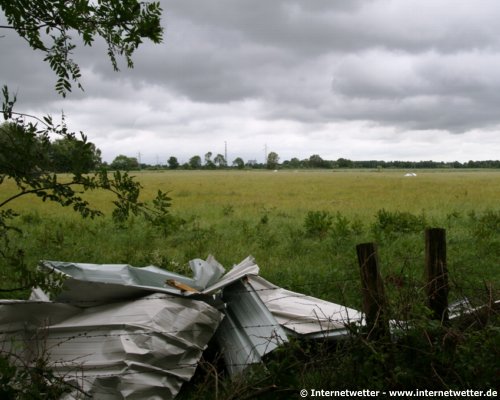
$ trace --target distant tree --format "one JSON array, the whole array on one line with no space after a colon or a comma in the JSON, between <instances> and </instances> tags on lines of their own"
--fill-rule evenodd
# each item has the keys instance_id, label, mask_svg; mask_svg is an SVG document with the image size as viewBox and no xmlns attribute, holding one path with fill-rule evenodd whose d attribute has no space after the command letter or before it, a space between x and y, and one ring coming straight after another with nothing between
<instances>
[{"instance_id":1,"label":"distant tree","mask_svg":"<svg viewBox=\"0 0 500 400\"><path fill-rule=\"evenodd\" d=\"M227 163L224 156L220 154L216 154L218 155L214 158L214 161L213 161L216 166L220 168L223 168L227 166Z\"/></svg>"},{"instance_id":2,"label":"distant tree","mask_svg":"<svg viewBox=\"0 0 500 400\"><path fill-rule=\"evenodd\" d=\"M301 162L298 158L294 157L290 160L289 165L289 167L292 168L300 168L301 166Z\"/></svg>"},{"instance_id":3,"label":"distant tree","mask_svg":"<svg viewBox=\"0 0 500 400\"><path fill-rule=\"evenodd\" d=\"M275 152L271 152L268 154L267 161L267 168L270 169L275 169L278 167L279 163L279 157L277 153Z\"/></svg>"},{"instance_id":4,"label":"distant tree","mask_svg":"<svg viewBox=\"0 0 500 400\"><path fill-rule=\"evenodd\" d=\"M84 142L73 137L65 137L56 140L52 143L49 149L49 154L52 164L54 172L68 172L78 170L82 173L87 173L99 167L102 163L101 156L101 152L92 142Z\"/></svg>"},{"instance_id":5,"label":"distant tree","mask_svg":"<svg viewBox=\"0 0 500 400\"><path fill-rule=\"evenodd\" d=\"M192 169L199 169L202 167L201 158L200 156L196 155L189 159L189 167Z\"/></svg>"},{"instance_id":6,"label":"distant tree","mask_svg":"<svg viewBox=\"0 0 500 400\"><path fill-rule=\"evenodd\" d=\"M352 168L353 166L353 161L352 161L348 159L343 158L339 158L336 162L337 166L340 168Z\"/></svg>"},{"instance_id":7,"label":"distant tree","mask_svg":"<svg viewBox=\"0 0 500 400\"><path fill-rule=\"evenodd\" d=\"M137 158L133 157L129 157L124 155L118 155L113 161L110 166L111 169L125 171L136 170L140 168Z\"/></svg>"},{"instance_id":8,"label":"distant tree","mask_svg":"<svg viewBox=\"0 0 500 400\"><path fill-rule=\"evenodd\" d=\"M169 169L177 169L179 167L179 163L176 157L172 156L167 161Z\"/></svg>"},{"instance_id":9,"label":"distant tree","mask_svg":"<svg viewBox=\"0 0 500 400\"><path fill-rule=\"evenodd\" d=\"M245 166L244 160L240 157L238 157L232 162L232 166L234 166L238 169L243 169Z\"/></svg>"},{"instance_id":10,"label":"distant tree","mask_svg":"<svg viewBox=\"0 0 500 400\"><path fill-rule=\"evenodd\" d=\"M313 155L309 157L309 166L312 168L324 168L324 165L325 161L317 154L313 154Z\"/></svg>"},{"instance_id":11,"label":"distant tree","mask_svg":"<svg viewBox=\"0 0 500 400\"><path fill-rule=\"evenodd\" d=\"M211 153L210 151L205 154L205 168L210 169L215 169L215 167L216 167L214 163L211 159L212 155L212 151Z\"/></svg>"}]
</instances>

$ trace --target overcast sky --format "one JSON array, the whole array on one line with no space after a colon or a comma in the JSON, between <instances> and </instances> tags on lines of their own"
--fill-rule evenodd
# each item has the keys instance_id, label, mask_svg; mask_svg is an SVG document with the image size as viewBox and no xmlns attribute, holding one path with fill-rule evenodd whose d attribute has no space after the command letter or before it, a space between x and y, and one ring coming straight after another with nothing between
<instances>
[{"instance_id":1,"label":"overcast sky","mask_svg":"<svg viewBox=\"0 0 500 400\"><path fill-rule=\"evenodd\" d=\"M295 157L302 159L318 153L323 159L434 160L439 161L500 159L500 0L162 0L165 35L162 45L145 44L134 54L135 69L114 72L101 43L75 52L75 58L82 68L84 93L76 89L64 100L53 91L56 77L42 60L44 55L31 50L13 31L0 30L0 85L7 84L18 96L17 110L36 114L51 113L55 117L64 111L71 130L84 131L103 153L103 159L109 162L119 154L136 157L147 163L165 163L171 155L183 162L196 155L224 153L226 144L229 164L237 157L263 162L265 150L277 152L281 161Z\"/></svg>"}]
</instances>

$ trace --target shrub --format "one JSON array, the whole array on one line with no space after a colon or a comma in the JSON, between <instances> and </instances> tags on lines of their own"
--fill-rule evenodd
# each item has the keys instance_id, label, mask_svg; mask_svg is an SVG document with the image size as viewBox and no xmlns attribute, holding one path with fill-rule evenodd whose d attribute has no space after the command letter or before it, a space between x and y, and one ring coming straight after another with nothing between
<instances>
[{"instance_id":1,"label":"shrub","mask_svg":"<svg viewBox=\"0 0 500 400\"><path fill-rule=\"evenodd\" d=\"M317 237L324 238L328 232L331 228L333 223L333 218L328 211L309 211L306 216L304 224L306 234L312 237Z\"/></svg>"},{"instance_id":2,"label":"shrub","mask_svg":"<svg viewBox=\"0 0 500 400\"><path fill-rule=\"evenodd\" d=\"M373 230L377 233L393 234L410 233L417 233L423 231L427 225L425 215L414 215L408 212L397 211L393 212L382 209L376 213L376 220L373 225Z\"/></svg>"},{"instance_id":3,"label":"shrub","mask_svg":"<svg viewBox=\"0 0 500 400\"><path fill-rule=\"evenodd\" d=\"M485 238L489 239L493 236L497 236L500 235L500 211L496 212L489 210L480 216L477 216L473 219L474 223L473 233L476 238Z\"/></svg>"}]
</instances>

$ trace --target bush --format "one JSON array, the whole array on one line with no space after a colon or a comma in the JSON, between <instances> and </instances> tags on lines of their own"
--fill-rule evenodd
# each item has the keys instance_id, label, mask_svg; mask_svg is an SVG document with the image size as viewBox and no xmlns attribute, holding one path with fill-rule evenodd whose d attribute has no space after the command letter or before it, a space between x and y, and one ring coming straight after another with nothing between
<instances>
[{"instance_id":1,"label":"bush","mask_svg":"<svg viewBox=\"0 0 500 400\"><path fill-rule=\"evenodd\" d=\"M375 221L373 225L373 230L377 233L393 234L416 233L423 231L427 224L424 214L419 216L406 212L397 211L393 212L382 209L377 212Z\"/></svg>"},{"instance_id":2,"label":"bush","mask_svg":"<svg viewBox=\"0 0 500 400\"><path fill-rule=\"evenodd\" d=\"M306 216L304 224L305 229L307 236L315 237L324 238L328 232L331 228L333 223L333 218L328 211L309 211Z\"/></svg>"},{"instance_id":3,"label":"bush","mask_svg":"<svg viewBox=\"0 0 500 400\"><path fill-rule=\"evenodd\" d=\"M31 399L55 399L59 398L64 394L72 391L76 388L65 382L62 378L55 375L48 364L48 358L46 354L33 361L31 365L22 364L18 365L10 360L13 355L0 352L0 399L7 399L26 400Z\"/></svg>"},{"instance_id":4,"label":"bush","mask_svg":"<svg viewBox=\"0 0 500 400\"><path fill-rule=\"evenodd\" d=\"M484 238L489 239L493 237L498 237L500 234L500 211L496 212L489 210L482 215L478 216L474 216L473 220L474 224L473 232L475 237L479 239L483 239Z\"/></svg>"}]
</instances>

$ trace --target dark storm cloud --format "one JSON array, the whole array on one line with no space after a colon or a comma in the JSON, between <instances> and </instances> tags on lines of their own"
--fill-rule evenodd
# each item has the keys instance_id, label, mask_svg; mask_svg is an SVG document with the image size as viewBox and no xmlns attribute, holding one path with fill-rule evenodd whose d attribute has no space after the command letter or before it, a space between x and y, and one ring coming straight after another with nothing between
<instances>
[{"instance_id":1,"label":"dark storm cloud","mask_svg":"<svg viewBox=\"0 0 500 400\"><path fill-rule=\"evenodd\" d=\"M281 146L283 153L299 156L322 149L334 156L335 148L355 146L371 157L378 151L385 157L396 158L413 157L429 158L436 138L453 143L458 157L462 155L459 141L469 142L482 134L490 143L477 158L489 156L499 145L492 133L500 124L498 109L500 101L500 4L494 0L463 1L453 0L311 0L307 1L289 0L260 1L256 0L163 0L165 35L164 43L158 46L146 43L139 48L134 58L135 68L129 71L124 65L120 73L114 72L107 58L105 45L98 40L92 48L79 48L73 55L82 68L85 93L77 89L63 102L54 91L55 76L41 60L41 55L28 49L25 43L10 32L0 39L1 52L10 56L0 58L1 77L13 89L18 90L21 105L29 109L58 113L63 108L74 122L94 133L97 142L112 154L126 145L135 152L138 146L148 146L155 152L155 143L185 147L182 152L187 155L196 147L229 140L235 148L246 150L250 159L261 153L264 142Z\"/></svg>"}]
</instances>

